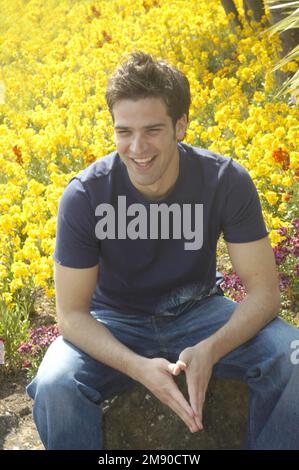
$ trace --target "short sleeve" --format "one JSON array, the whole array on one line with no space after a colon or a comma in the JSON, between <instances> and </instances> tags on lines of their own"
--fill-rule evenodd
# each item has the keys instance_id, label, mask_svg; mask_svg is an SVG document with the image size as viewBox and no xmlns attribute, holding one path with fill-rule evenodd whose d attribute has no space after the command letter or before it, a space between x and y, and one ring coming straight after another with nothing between
<instances>
[{"instance_id":1,"label":"short sleeve","mask_svg":"<svg viewBox=\"0 0 299 470\"><path fill-rule=\"evenodd\" d=\"M268 235L263 216L260 202L257 190L247 170L237 163L232 160L227 170L226 191L224 197L225 199L222 208L222 229L225 241L232 243L244 243L260 239Z\"/></svg>"},{"instance_id":2,"label":"short sleeve","mask_svg":"<svg viewBox=\"0 0 299 470\"><path fill-rule=\"evenodd\" d=\"M95 231L96 220L95 215L84 187L78 178L73 178L64 191L59 204L57 220L55 249L53 257L56 262L64 266L76 268L87 268L95 266L99 262L100 246L100 241L96 238Z\"/></svg>"}]
</instances>

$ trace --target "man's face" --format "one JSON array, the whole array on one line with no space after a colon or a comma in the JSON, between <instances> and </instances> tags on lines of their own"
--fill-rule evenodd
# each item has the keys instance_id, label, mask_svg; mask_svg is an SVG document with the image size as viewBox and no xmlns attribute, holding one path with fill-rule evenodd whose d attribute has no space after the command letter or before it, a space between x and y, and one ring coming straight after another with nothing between
<instances>
[{"instance_id":1,"label":"man's face","mask_svg":"<svg viewBox=\"0 0 299 470\"><path fill-rule=\"evenodd\" d=\"M173 126L172 121L168 114L165 103L159 98L152 97L137 100L125 99L116 102L113 108L115 139L117 150L127 169L132 184L146 197L150 199L160 198L166 194L174 184L178 176L179 170L179 153L176 141L183 139L187 125L187 120L185 115L177 121L175 130Z\"/></svg>"}]
</instances>

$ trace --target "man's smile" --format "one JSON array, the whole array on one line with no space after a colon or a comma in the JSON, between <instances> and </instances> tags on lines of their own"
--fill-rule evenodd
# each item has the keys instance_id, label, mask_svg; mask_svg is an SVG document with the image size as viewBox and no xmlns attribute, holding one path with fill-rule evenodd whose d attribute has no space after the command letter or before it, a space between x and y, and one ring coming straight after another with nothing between
<instances>
[{"instance_id":1,"label":"man's smile","mask_svg":"<svg viewBox=\"0 0 299 470\"><path fill-rule=\"evenodd\" d=\"M155 155L155 156L147 158L139 159L135 158L130 158L132 161L135 167L138 169L146 170L152 167L153 164L155 159L156 159L157 155Z\"/></svg>"}]
</instances>

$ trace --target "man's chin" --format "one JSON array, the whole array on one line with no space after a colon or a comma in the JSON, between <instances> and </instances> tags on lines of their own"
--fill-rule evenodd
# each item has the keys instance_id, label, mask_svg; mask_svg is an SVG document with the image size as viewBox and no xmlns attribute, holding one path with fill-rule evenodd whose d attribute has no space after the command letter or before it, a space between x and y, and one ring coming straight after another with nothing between
<instances>
[{"instance_id":1,"label":"man's chin","mask_svg":"<svg viewBox=\"0 0 299 470\"><path fill-rule=\"evenodd\" d=\"M139 176L141 175L135 176L135 175L131 178L130 179L134 186L138 188L138 186L142 187L142 189L146 189L146 187L150 187L149 188L154 184L156 180L153 180L153 178L149 178L145 176Z\"/></svg>"}]
</instances>

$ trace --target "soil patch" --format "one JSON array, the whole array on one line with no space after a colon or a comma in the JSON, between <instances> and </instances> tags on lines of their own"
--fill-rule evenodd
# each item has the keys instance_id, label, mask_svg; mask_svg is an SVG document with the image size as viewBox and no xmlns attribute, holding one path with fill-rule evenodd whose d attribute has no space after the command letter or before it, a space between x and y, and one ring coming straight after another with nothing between
<instances>
[{"instance_id":1,"label":"soil patch","mask_svg":"<svg viewBox=\"0 0 299 470\"><path fill-rule=\"evenodd\" d=\"M7 375L0 371L0 450L39 450L44 449L37 432L32 417L32 401L27 395L25 389L28 382L25 370L15 375Z\"/></svg>"}]
</instances>

